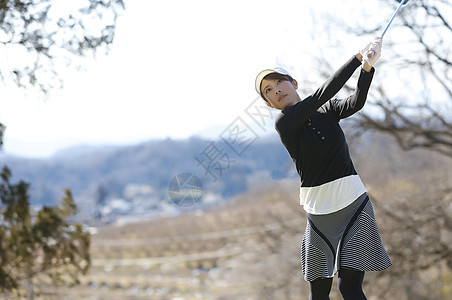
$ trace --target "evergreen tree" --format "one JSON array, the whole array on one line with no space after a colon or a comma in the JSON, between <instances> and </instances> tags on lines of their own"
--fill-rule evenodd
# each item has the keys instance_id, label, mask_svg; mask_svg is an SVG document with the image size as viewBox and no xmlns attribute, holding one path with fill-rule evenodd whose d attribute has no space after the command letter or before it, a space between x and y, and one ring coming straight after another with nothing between
<instances>
[{"instance_id":1,"label":"evergreen tree","mask_svg":"<svg viewBox=\"0 0 452 300\"><path fill-rule=\"evenodd\" d=\"M1 206L0 213L1 222L0 227L0 287L4 292L15 290L19 292L21 282L27 282L29 299L33 296L33 278L40 274L44 274L50 277L55 284L79 284L79 276L86 273L90 265L89 247L90 243L90 234L79 224L69 222L70 217L76 213L76 206L69 190L65 190L65 195L57 206L44 206L36 212L31 209L29 203L29 184L23 181L14 184L10 182L11 172L7 167L3 167L1 174L0 191Z\"/></svg>"},{"instance_id":2,"label":"evergreen tree","mask_svg":"<svg viewBox=\"0 0 452 300\"><path fill-rule=\"evenodd\" d=\"M7 62L0 65L0 77L5 85L14 84L27 90L36 89L45 94L51 89L63 85L59 72L68 66L81 66L76 60L90 53L95 54L98 49L107 49L113 41L118 14L124 7L123 0L96 0L74 1L36 0L0 0L0 49ZM28 283L28 298L33 299L33 279L38 275L47 275L56 283L77 284L80 275L86 273L90 265L89 247L90 243L89 233L79 224L69 222L76 212L76 206L69 189L65 191L65 195L57 206L44 206L36 212L29 204L29 184L23 181L11 184L11 171L4 165L0 175L0 290L4 292L16 291L20 293L24 283ZM0 123L0 149L5 126Z\"/></svg>"}]
</instances>

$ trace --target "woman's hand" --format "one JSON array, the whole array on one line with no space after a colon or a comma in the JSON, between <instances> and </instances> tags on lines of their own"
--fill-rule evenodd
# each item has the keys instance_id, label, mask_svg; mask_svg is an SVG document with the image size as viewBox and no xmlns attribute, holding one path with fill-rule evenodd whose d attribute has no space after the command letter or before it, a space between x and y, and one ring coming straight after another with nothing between
<instances>
[{"instance_id":1,"label":"woman's hand","mask_svg":"<svg viewBox=\"0 0 452 300\"><path fill-rule=\"evenodd\" d=\"M381 55L382 40L379 36L378 37L374 39L374 41L369 44L362 50L360 52L362 55L362 67L365 71L369 72L374 64L375 64L380 57Z\"/></svg>"},{"instance_id":2,"label":"woman's hand","mask_svg":"<svg viewBox=\"0 0 452 300\"><path fill-rule=\"evenodd\" d=\"M359 52L355 55L357 59L358 59L362 62L363 61L363 57L369 49L369 48L371 44L372 43L368 43L363 49L359 50Z\"/></svg>"}]
</instances>

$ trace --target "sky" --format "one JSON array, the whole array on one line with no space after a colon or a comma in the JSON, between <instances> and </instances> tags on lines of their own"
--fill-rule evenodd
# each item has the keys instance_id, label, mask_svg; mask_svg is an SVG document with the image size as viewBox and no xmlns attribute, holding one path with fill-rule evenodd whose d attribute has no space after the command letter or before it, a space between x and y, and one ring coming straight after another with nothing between
<instances>
[{"instance_id":1,"label":"sky","mask_svg":"<svg viewBox=\"0 0 452 300\"><path fill-rule=\"evenodd\" d=\"M261 0L237 1L177 0L167 1L129 0L118 21L115 39L108 55L98 54L95 59L84 59L83 70L68 69L61 74L65 84L62 89L51 91L46 100L11 86L5 86L0 105L0 121L7 126L2 153L28 157L49 157L59 150L76 145L122 145L139 143L152 139L183 139L192 136L216 137L257 97L254 87L254 78L260 70L277 65L285 67L296 78L306 78L306 71L316 69L312 57L322 52L333 65L339 66L366 44L372 37L347 37L341 45L329 45L329 34L342 35L331 27L327 33L322 31L325 13L334 13L336 17L346 19L362 16L356 6L363 5L364 1L293 1L289 0L275 1ZM373 15L374 21L386 22L392 13L394 6Z\"/></svg>"}]
</instances>

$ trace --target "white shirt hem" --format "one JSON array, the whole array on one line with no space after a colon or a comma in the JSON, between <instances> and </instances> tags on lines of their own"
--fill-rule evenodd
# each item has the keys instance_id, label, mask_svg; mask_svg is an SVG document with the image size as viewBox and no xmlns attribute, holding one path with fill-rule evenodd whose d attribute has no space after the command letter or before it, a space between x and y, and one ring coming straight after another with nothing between
<instances>
[{"instance_id":1,"label":"white shirt hem","mask_svg":"<svg viewBox=\"0 0 452 300\"><path fill-rule=\"evenodd\" d=\"M332 213L341 210L353 202L361 195L367 191L358 175L351 175L314 187L300 187L300 205L302 205L305 211L310 214L320 215Z\"/></svg>"}]
</instances>

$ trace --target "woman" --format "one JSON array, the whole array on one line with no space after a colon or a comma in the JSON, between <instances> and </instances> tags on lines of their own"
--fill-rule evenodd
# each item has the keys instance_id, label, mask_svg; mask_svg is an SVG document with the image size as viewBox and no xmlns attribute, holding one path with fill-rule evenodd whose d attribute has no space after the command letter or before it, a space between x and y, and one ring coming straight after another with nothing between
<instances>
[{"instance_id":1,"label":"woman","mask_svg":"<svg viewBox=\"0 0 452 300\"><path fill-rule=\"evenodd\" d=\"M361 109L364 105L375 70L373 66L380 56L382 40L377 38L362 50L351 58L311 95L302 100L297 92L298 84L283 68L268 69L259 73L256 79L256 90L270 107L281 110L276 119L275 126L282 142L292 158L301 180L300 195L300 202L307 214L308 221L301 248L301 260L304 279L310 282L310 300L329 299L333 278L338 271L339 289L344 299L367 299L361 289L365 271L381 271L392 264L381 242L372 207L363 184L352 163L343 131L339 125L339 120L348 117ZM361 67L358 82L353 94L342 100L333 98L360 65Z\"/></svg>"}]
</instances>

